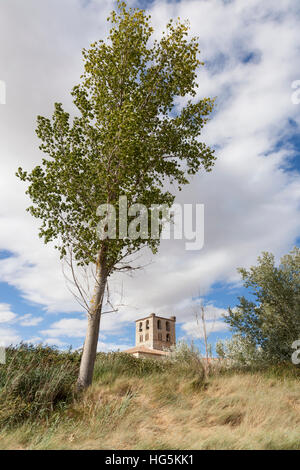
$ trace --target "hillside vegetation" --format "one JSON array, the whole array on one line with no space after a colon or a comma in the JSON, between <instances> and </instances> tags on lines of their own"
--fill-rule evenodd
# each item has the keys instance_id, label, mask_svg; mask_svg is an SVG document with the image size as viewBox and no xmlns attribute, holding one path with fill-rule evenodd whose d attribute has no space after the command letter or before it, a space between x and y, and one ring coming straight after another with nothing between
<instances>
[{"instance_id":1,"label":"hillside vegetation","mask_svg":"<svg viewBox=\"0 0 300 470\"><path fill-rule=\"evenodd\" d=\"M50 348L21 347L8 350L7 365L0 367L0 449L300 449L300 409L299 368L289 364L260 370L226 370L219 365L206 375L202 364L194 352L185 350L169 361L161 362L139 359L122 353L98 354L93 385L82 396L76 396L74 386L80 359L79 353L60 353Z\"/></svg>"}]
</instances>

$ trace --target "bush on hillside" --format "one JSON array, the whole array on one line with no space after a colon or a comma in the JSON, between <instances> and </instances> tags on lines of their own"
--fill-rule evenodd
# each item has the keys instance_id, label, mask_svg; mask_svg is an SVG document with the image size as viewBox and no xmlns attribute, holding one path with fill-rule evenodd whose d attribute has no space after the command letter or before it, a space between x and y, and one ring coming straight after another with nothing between
<instances>
[{"instance_id":1,"label":"bush on hillside","mask_svg":"<svg viewBox=\"0 0 300 470\"><path fill-rule=\"evenodd\" d=\"M224 321L228 323L233 333L238 335L233 341L231 349L240 345L240 357L244 354L246 345L246 360L249 350L253 359L266 361L270 364L276 364L286 360L290 362L293 351L292 343L300 338L300 248L295 247L290 253L282 257L278 266L276 266L274 255L265 252L259 257L257 266L252 266L249 270L238 269L244 282L244 287L250 290L251 301L243 297L239 297L239 305L233 309L229 309L228 314L224 316Z\"/></svg>"},{"instance_id":2,"label":"bush on hillside","mask_svg":"<svg viewBox=\"0 0 300 470\"><path fill-rule=\"evenodd\" d=\"M227 362L223 362L223 367L231 367L246 368L259 365L261 366L265 364L264 356L262 350L258 347L246 337L240 336L242 335L234 334L231 339L222 341L223 340L219 340L216 344L216 352L218 356Z\"/></svg>"}]
</instances>

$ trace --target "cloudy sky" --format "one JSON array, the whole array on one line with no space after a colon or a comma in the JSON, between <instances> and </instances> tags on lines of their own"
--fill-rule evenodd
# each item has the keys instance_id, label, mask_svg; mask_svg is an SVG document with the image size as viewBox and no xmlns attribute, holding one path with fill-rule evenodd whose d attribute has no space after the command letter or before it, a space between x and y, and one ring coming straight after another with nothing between
<instances>
[{"instance_id":1,"label":"cloudy sky","mask_svg":"<svg viewBox=\"0 0 300 470\"><path fill-rule=\"evenodd\" d=\"M115 277L110 284L111 296L119 312L103 316L99 350L126 349L134 344L133 321L152 312L166 316L177 315L177 337L201 340L202 332L195 322L195 299L200 296L206 307L211 341L229 336L221 317L229 305L235 306L238 294L244 293L235 268L252 265L263 250L272 251L278 258L300 242L300 168L299 157L300 93L291 85L300 79L300 6L298 0L183 0L179 1L130 1L131 5L146 8L152 16L153 25L158 36L171 17L190 20L192 34L198 35L205 67L199 70L199 96L216 96L216 110L202 137L215 149L218 160L212 173L198 175L176 200L182 203L205 204L205 241L203 250L192 252L185 251L183 242L163 241L159 253L153 258L146 252L142 258L143 269L132 276ZM1 161L0 184L0 341L6 344L22 341L43 342L61 347L81 347L84 339L86 321L85 314L68 289L57 254L52 246L45 246L38 237L38 223L25 210L29 202L24 193L24 185L14 176L17 167L32 169L42 158L34 132L37 115L51 116L54 102L62 102L66 110L73 111L69 90L78 82L82 69L81 50L92 42L106 36L108 28L106 18L115 5L111 0L0 0L0 94L6 84L6 104L0 104L0 155Z\"/></svg>"}]
</instances>

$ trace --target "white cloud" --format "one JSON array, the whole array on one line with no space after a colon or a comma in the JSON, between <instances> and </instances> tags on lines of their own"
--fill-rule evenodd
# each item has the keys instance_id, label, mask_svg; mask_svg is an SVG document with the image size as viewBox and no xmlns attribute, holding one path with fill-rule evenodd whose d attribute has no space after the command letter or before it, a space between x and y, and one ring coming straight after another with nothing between
<instances>
[{"instance_id":1,"label":"white cloud","mask_svg":"<svg viewBox=\"0 0 300 470\"><path fill-rule=\"evenodd\" d=\"M291 83L299 78L299 6L292 0L257 0L224 2L220 0L186 0L174 3L158 1L151 5L154 26L160 31L171 16L190 19L192 31L200 36L202 57L208 65L199 72L199 96L217 96L217 109L204 134L205 140L217 148L218 161L212 173L199 175L193 179L192 184L176 197L179 202L205 203L205 247L201 252L187 253L180 242L162 242L159 254L152 258L154 262L132 278L116 276L111 283L112 296L118 304L121 291L125 292L120 313L105 316L101 325L103 331L119 331L125 323L151 312L167 315L175 314L180 322L191 322L192 298L200 290L204 296L216 282L234 283L238 281L235 267L252 265L262 250L270 250L278 257L290 249L299 233L300 225L300 179L298 173L285 170L293 153L288 143L276 148L278 141L290 135L289 119L300 125L299 107L291 103ZM110 1L92 1L82 10L80 1L72 0L27 0L25 9L22 0L11 0L0 5L0 55L2 79L7 83L7 105L0 107L1 153L0 196L9 204L2 204L0 211L0 248L11 251L14 256L0 261L0 279L18 288L27 300L41 304L49 311L72 312L80 309L66 288L58 257L51 246L45 247L37 236L37 223L24 211L29 202L24 195L24 187L13 175L19 165L29 169L42 159L34 133L36 114L51 115L53 101L63 101L68 109L72 109L68 92L78 80L81 67L80 50L92 41L105 35L107 28L105 18L112 5ZM63 318L42 333L50 338L84 337L87 320ZM254 52L254 59L246 63L242 59ZM147 262L151 257L145 256L141 261Z\"/></svg>"},{"instance_id":2,"label":"white cloud","mask_svg":"<svg viewBox=\"0 0 300 470\"><path fill-rule=\"evenodd\" d=\"M190 322L183 323L182 328L188 337L194 339L203 339L205 335L204 334L204 329L202 324L195 321L190 321ZM228 327L223 321L217 320L215 321L207 321L206 324L206 333L209 340L209 334L216 332L222 332L227 331Z\"/></svg>"},{"instance_id":3,"label":"white cloud","mask_svg":"<svg viewBox=\"0 0 300 470\"><path fill-rule=\"evenodd\" d=\"M10 328L0 328L0 346L8 346L10 345L19 343L21 341L21 337L20 336L14 329Z\"/></svg>"},{"instance_id":4,"label":"white cloud","mask_svg":"<svg viewBox=\"0 0 300 470\"><path fill-rule=\"evenodd\" d=\"M57 338L46 338L46 339L39 336L35 336L23 341L23 342L28 344L38 346L36 345L52 346L63 347L71 345L69 344L71 343L64 342Z\"/></svg>"},{"instance_id":5,"label":"white cloud","mask_svg":"<svg viewBox=\"0 0 300 470\"><path fill-rule=\"evenodd\" d=\"M199 298L201 299L198 299L194 300L192 309L191 314L195 320L196 316L197 318L201 318L202 313L204 314L204 318L206 321L210 321L222 318L223 316L227 315L227 311L226 309L217 307L211 303L205 303L203 299ZM203 307L203 313L202 310L202 305Z\"/></svg>"},{"instance_id":6,"label":"white cloud","mask_svg":"<svg viewBox=\"0 0 300 470\"><path fill-rule=\"evenodd\" d=\"M45 336L47 336L52 338L67 337L81 338L85 336L87 323L87 319L71 318L65 318L53 323L49 329L43 330L40 332Z\"/></svg>"},{"instance_id":7,"label":"white cloud","mask_svg":"<svg viewBox=\"0 0 300 470\"><path fill-rule=\"evenodd\" d=\"M62 347L69 346L69 344L60 340L61 339L55 338L48 338L43 341L43 344L47 345L52 346Z\"/></svg>"},{"instance_id":8,"label":"white cloud","mask_svg":"<svg viewBox=\"0 0 300 470\"><path fill-rule=\"evenodd\" d=\"M205 304L202 298L196 299L190 307L190 309L184 316L185 321L181 324L181 328L185 333L188 338L195 339L203 339L205 335L204 334L204 327L202 317L202 305L203 309L204 319L207 337L212 333L217 332L223 332L229 329L226 323L224 323L223 318L227 314L227 310L217 307L211 303Z\"/></svg>"},{"instance_id":9,"label":"white cloud","mask_svg":"<svg viewBox=\"0 0 300 470\"><path fill-rule=\"evenodd\" d=\"M97 351L100 352L106 352L121 351L121 352L133 346L129 344L124 344L108 343L100 341L98 342Z\"/></svg>"},{"instance_id":10,"label":"white cloud","mask_svg":"<svg viewBox=\"0 0 300 470\"><path fill-rule=\"evenodd\" d=\"M33 336L35 337L32 337L26 340L22 340L24 341L24 343L35 345L38 345L43 343L43 339L42 338L38 336Z\"/></svg>"},{"instance_id":11,"label":"white cloud","mask_svg":"<svg viewBox=\"0 0 300 470\"><path fill-rule=\"evenodd\" d=\"M87 318L82 317L80 318L63 318L51 324L50 327L39 332L44 336L52 337L57 338L61 337L76 338L84 338L86 333L87 322ZM112 332L115 334L120 333L124 325L124 321L118 321L119 317L108 315L106 315L101 318L101 330L100 339L105 340L105 335L102 334L102 332Z\"/></svg>"},{"instance_id":12,"label":"white cloud","mask_svg":"<svg viewBox=\"0 0 300 470\"><path fill-rule=\"evenodd\" d=\"M20 317L19 318L19 322L21 326L26 326L28 327L37 325L43 321L43 317L34 316L31 314L26 314Z\"/></svg>"},{"instance_id":13,"label":"white cloud","mask_svg":"<svg viewBox=\"0 0 300 470\"><path fill-rule=\"evenodd\" d=\"M10 323L14 321L16 319L17 315L11 311L11 306L8 304L4 303L0 303L0 323Z\"/></svg>"}]
</instances>

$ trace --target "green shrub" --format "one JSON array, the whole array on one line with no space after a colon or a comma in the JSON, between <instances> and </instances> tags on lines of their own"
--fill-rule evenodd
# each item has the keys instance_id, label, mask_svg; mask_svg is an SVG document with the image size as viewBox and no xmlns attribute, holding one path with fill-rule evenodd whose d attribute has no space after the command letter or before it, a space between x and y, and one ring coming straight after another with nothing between
<instances>
[{"instance_id":1,"label":"green shrub","mask_svg":"<svg viewBox=\"0 0 300 470\"><path fill-rule=\"evenodd\" d=\"M216 351L218 355L221 359L225 360L227 367L231 367L244 368L248 369L252 367L263 367L266 363L265 357L262 350L255 345L248 337L244 337L238 334L235 334L228 340L223 341L219 340L216 345Z\"/></svg>"}]
</instances>

